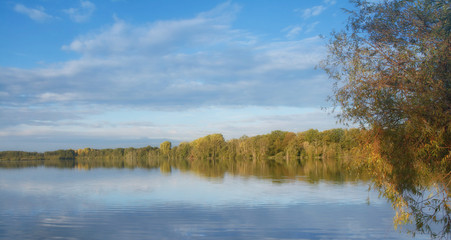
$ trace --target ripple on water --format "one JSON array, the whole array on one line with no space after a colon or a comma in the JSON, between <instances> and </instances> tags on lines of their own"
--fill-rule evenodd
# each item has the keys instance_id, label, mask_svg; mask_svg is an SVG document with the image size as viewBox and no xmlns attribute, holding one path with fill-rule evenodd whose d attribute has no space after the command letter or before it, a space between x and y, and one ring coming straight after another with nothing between
<instances>
[{"instance_id":1,"label":"ripple on water","mask_svg":"<svg viewBox=\"0 0 451 240\"><path fill-rule=\"evenodd\" d=\"M373 192L368 193L366 183L349 183L339 184L321 181L313 184L300 180L286 180L276 181L251 177L240 177L228 175L221 179L207 179L192 174L175 171L170 175L161 175L158 171L109 169L96 169L89 171L74 171L40 168L17 171L0 170L0 239L205 239L397 239L410 238L395 232L392 225L393 209L383 200L379 200ZM373 202L367 206L367 199L369 195Z\"/></svg>"}]
</instances>

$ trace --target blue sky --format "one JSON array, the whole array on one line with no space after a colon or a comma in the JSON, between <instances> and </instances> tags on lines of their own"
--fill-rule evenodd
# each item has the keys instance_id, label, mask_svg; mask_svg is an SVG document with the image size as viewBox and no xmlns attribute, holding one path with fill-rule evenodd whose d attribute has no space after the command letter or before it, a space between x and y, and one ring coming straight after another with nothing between
<instances>
[{"instance_id":1,"label":"blue sky","mask_svg":"<svg viewBox=\"0 0 451 240\"><path fill-rule=\"evenodd\" d=\"M97 148L157 145L165 138L174 142L189 141L213 133L222 133L226 139L263 134L276 130L299 132L312 128L322 130L339 127L334 117L321 109L330 105L325 99L331 94L332 83L323 72L314 68L326 53L326 40L319 38L345 26L346 15L340 8L352 8L347 1L326 0L322 1L221 1L209 0L177 1L173 0L157 1L119 0L90 1L70 0L7 1L0 2L0 150L46 151L59 149L91 147Z\"/></svg>"}]
</instances>

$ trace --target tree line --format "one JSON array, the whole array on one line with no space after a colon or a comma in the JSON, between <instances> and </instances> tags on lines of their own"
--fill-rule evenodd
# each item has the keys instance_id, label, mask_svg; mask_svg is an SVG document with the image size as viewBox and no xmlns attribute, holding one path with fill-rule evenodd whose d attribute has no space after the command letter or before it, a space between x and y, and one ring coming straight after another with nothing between
<instances>
[{"instance_id":1,"label":"tree line","mask_svg":"<svg viewBox=\"0 0 451 240\"><path fill-rule=\"evenodd\" d=\"M162 142L158 148L150 146L139 148L94 149L88 148L74 150L73 149L42 152L6 151L0 152L0 161L52 160L60 160L103 161L107 162L124 161L124 165L135 165L145 161L154 160L186 160L192 162L205 162L213 164L230 161L249 161L255 163L271 161L288 163L293 162L298 162L304 159L350 158L352 149L358 146L358 139L362 131L357 129L338 129L321 131L314 129L297 133L277 130L267 134L250 137L244 136L238 139L225 140L222 134L213 134L202 137L190 142L183 142L174 147L170 141Z\"/></svg>"},{"instance_id":2,"label":"tree line","mask_svg":"<svg viewBox=\"0 0 451 240\"><path fill-rule=\"evenodd\" d=\"M41 165L57 167L80 168L87 169L100 167L113 168L159 168L163 172L169 172L174 168L193 171L208 177L221 177L227 173L241 175L249 175L279 179L285 177L308 176L310 181L318 181L322 179L337 181L344 181L356 179L358 174L361 178L364 173L352 170L352 160L358 152L359 140L364 130L354 129L342 129L338 128L322 131L312 129L297 133L277 130L270 133L251 137L243 136L237 139L225 140L222 134L211 134L194 140L190 142L183 142L174 147L170 141L162 142L159 147L148 146L141 148L135 148L97 149L87 148L75 150L65 150L51 151L42 153L34 152L8 151L0 152L0 167L23 167L33 165Z\"/></svg>"}]
</instances>

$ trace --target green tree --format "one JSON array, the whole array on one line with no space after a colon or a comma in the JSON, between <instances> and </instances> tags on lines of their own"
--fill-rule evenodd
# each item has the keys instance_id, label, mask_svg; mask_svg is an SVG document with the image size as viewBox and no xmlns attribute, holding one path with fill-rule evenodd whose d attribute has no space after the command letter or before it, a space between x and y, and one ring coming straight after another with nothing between
<instances>
[{"instance_id":1,"label":"green tree","mask_svg":"<svg viewBox=\"0 0 451 240\"><path fill-rule=\"evenodd\" d=\"M194 140L191 144L193 147L193 157L200 160L207 160L212 162L215 163L220 154L226 143L222 134L213 134Z\"/></svg>"},{"instance_id":2,"label":"green tree","mask_svg":"<svg viewBox=\"0 0 451 240\"><path fill-rule=\"evenodd\" d=\"M318 141L319 137L319 131L316 129L310 129L308 130L304 132L303 131L304 138L307 142L312 143L314 143Z\"/></svg>"},{"instance_id":3,"label":"green tree","mask_svg":"<svg viewBox=\"0 0 451 240\"><path fill-rule=\"evenodd\" d=\"M384 196L391 200L397 211L395 224L415 220L418 232L428 232L433 236L444 236L450 233L450 205L451 157L450 151L451 141L451 84L450 63L451 41L450 37L451 21L449 0L417 0L369 1L353 0L356 11L349 11L348 23L345 30L332 33L328 56L320 65L335 82L334 93L331 99L339 113L338 117L342 122L358 124L369 130L362 142L369 156L361 164L373 173L374 184ZM430 204L436 203L433 208L427 211L421 211L414 200L423 192L422 186L435 183L437 193L441 198L428 198L424 200ZM429 221L444 226L440 232L431 231Z\"/></svg>"},{"instance_id":4,"label":"green tree","mask_svg":"<svg viewBox=\"0 0 451 240\"><path fill-rule=\"evenodd\" d=\"M190 144L187 142L184 142L180 143L176 150L176 154L178 159L182 160L186 160L188 157L190 153L191 149Z\"/></svg>"},{"instance_id":5,"label":"green tree","mask_svg":"<svg viewBox=\"0 0 451 240\"><path fill-rule=\"evenodd\" d=\"M169 153L171 149L172 145L170 141L165 141L160 144L160 150L163 155L168 156Z\"/></svg>"}]
</instances>

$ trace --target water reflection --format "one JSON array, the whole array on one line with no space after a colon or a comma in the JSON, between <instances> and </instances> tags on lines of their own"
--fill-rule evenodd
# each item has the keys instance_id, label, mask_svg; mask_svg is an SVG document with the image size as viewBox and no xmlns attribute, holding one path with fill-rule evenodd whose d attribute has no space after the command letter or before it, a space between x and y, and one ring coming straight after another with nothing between
<instances>
[{"instance_id":1,"label":"water reflection","mask_svg":"<svg viewBox=\"0 0 451 240\"><path fill-rule=\"evenodd\" d=\"M323 180L337 182L350 182L358 180L368 181L369 180L365 173L352 171L347 167L347 162L340 159L303 159L298 162L289 164L272 161L271 160L257 163L251 162L229 162L225 161L220 163L212 164L211 162L182 160L170 160L163 158L157 158L142 162L127 163L126 159L117 159L111 161L100 158L96 159L85 159L81 158L76 160L53 160L31 161L0 161L0 168L14 168L37 167L42 166L60 168L73 168L81 170L89 170L95 168L124 168L133 169L137 168L144 169L159 169L161 173L170 174L173 169L178 169L182 171L188 171L207 178L222 178L227 174L249 177L255 177L274 180L276 182L290 180L304 180L313 183L318 182Z\"/></svg>"},{"instance_id":2,"label":"water reflection","mask_svg":"<svg viewBox=\"0 0 451 240\"><path fill-rule=\"evenodd\" d=\"M38 168L0 169L0 239L48 239L52 238L79 239L395 239L410 238L393 230L392 221L393 211L385 200L378 199L376 193L367 191L366 183L360 181L346 182L316 181L314 185L301 179L283 178L279 180L247 176L241 176L225 173L221 178L213 177L200 177L194 172L181 171L173 168L170 173L156 169L111 169L99 168L86 171L75 168ZM366 204L368 196L373 200L370 205Z\"/></svg>"}]
</instances>

